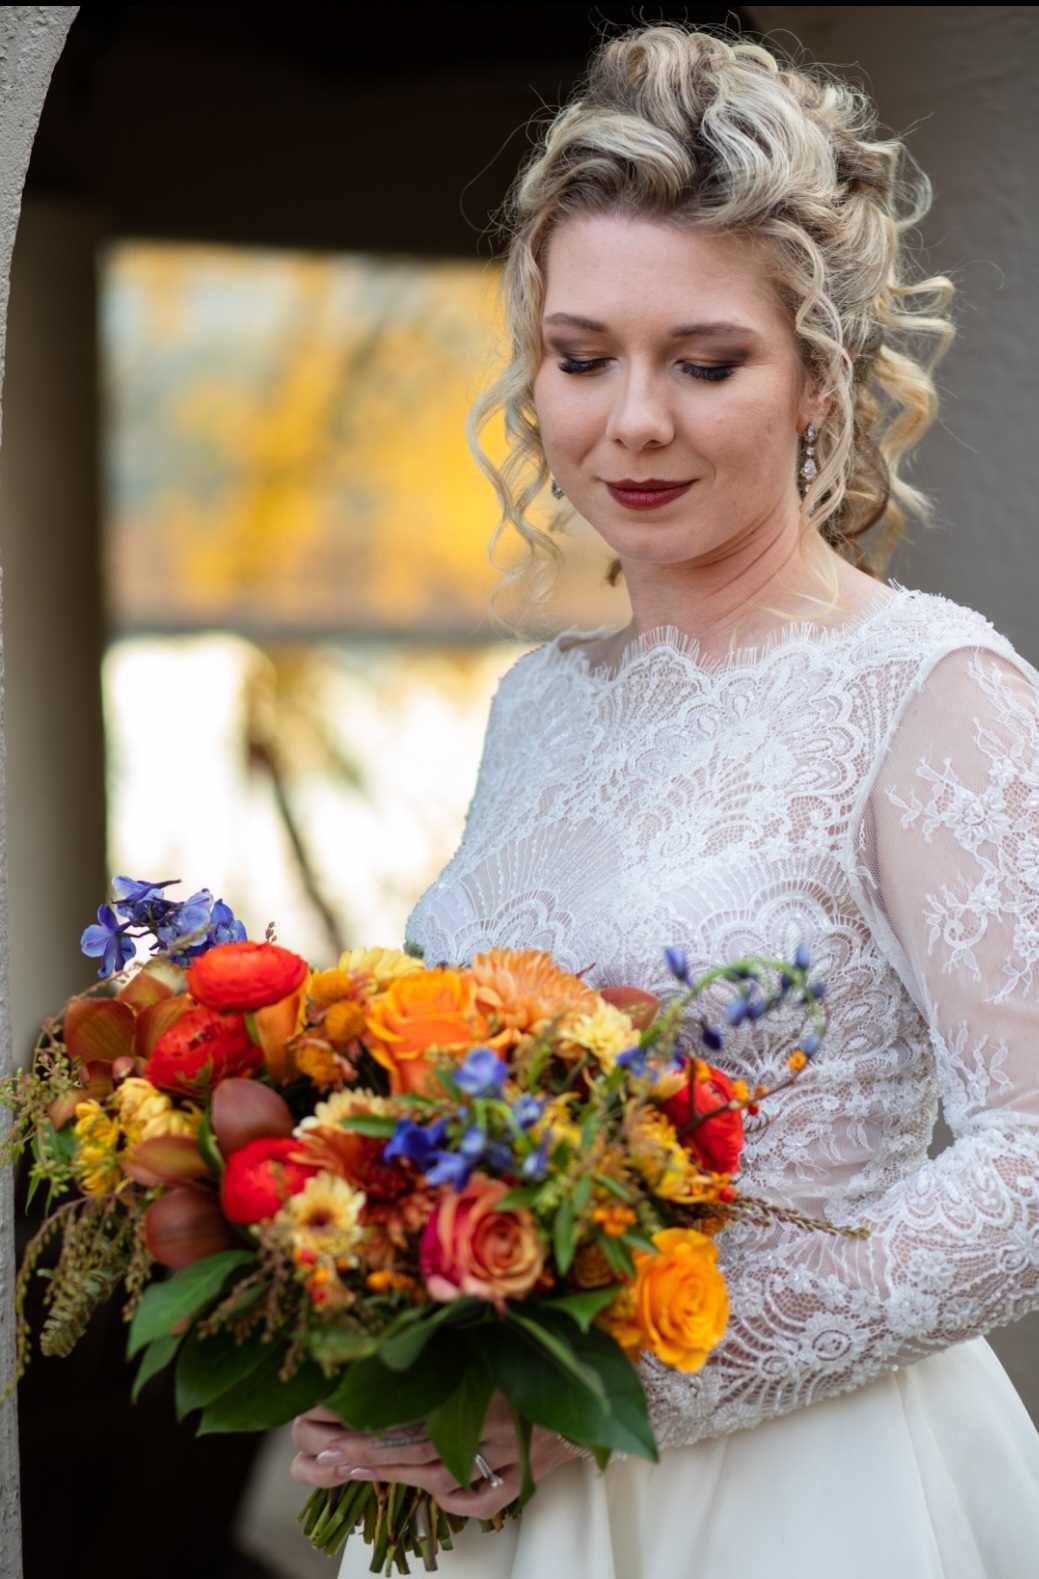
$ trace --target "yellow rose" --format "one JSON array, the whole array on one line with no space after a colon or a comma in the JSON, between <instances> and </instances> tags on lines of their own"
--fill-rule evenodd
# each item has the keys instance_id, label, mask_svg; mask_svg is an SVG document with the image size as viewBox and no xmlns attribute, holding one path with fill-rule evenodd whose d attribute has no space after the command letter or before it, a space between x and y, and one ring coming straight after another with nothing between
<instances>
[{"instance_id":1,"label":"yellow rose","mask_svg":"<svg viewBox=\"0 0 1039 1579\"><path fill-rule=\"evenodd\" d=\"M652 1236L657 1254L636 1253L637 1276L634 1293L635 1318L643 1336L643 1345L665 1363L683 1372L697 1371L725 1333L728 1317L728 1296L724 1280L717 1266L717 1248L707 1236L692 1229L670 1228Z\"/></svg>"}]
</instances>

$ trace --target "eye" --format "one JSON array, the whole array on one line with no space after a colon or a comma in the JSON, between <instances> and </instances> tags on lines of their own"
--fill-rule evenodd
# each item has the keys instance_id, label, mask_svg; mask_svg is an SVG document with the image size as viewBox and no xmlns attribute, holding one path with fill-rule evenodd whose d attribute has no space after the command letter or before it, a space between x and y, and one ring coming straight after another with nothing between
<instances>
[{"instance_id":1,"label":"eye","mask_svg":"<svg viewBox=\"0 0 1039 1579\"><path fill-rule=\"evenodd\" d=\"M723 381L731 376L735 370L735 366L731 364L721 365L709 365L684 362L679 364L683 373L689 376L703 381L715 383Z\"/></svg>"},{"instance_id":2,"label":"eye","mask_svg":"<svg viewBox=\"0 0 1039 1579\"><path fill-rule=\"evenodd\" d=\"M582 374L597 371L606 366L609 358L580 359L567 357L560 361L558 365L561 371L568 374Z\"/></svg>"}]
</instances>

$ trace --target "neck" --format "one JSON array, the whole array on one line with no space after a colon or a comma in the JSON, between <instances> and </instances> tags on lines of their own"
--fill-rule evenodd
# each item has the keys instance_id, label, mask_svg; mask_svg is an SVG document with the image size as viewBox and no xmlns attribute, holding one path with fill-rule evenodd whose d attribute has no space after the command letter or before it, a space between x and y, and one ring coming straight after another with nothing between
<instances>
[{"instance_id":1,"label":"neck","mask_svg":"<svg viewBox=\"0 0 1039 1579\"><path fill-rule=\"evenodd\" d=\"M722 658L737 647L755 645L783 625L830 614L847 617L876 592L878 584L846 564L815 532L802 539L796 519L736 546L713 562L663 566L637 561L622 564L633 613L632 624L617 638L619 646L655 628L670 627L695 640L704 656Z\"/></svg>"}]
</instances>

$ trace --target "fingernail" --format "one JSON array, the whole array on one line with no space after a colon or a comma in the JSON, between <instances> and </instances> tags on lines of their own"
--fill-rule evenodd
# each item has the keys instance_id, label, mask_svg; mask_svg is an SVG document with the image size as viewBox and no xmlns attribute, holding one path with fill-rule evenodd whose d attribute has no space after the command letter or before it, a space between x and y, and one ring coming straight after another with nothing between
<instances>
[{"instance_id":1,"label":"fingernail","mask_svg":"<svg viewBox=\"0 0 1039 1579\"><path fill-rule=\"evenodd\" d=\"M359 1468L347 1469L345 1466L342 1472L343 1478L351 1478L359 1480L373 1480L377 1478L377 1474L373 1469L367 1468Z\"/></svg>"},{"instance_id":2,"label":"fingernail","mask_svg":"<svg viewBox=\"0 0 1039 1579\"><path fill-rule=\"evenodd\" d=\"M345 1453L341 1449L335 1448L330 1448L323 1451L316 1456L316 1462L324 1468L333 1468L342 1465L348 1465L348 1460Z\"/></svg>"}]
</instances>

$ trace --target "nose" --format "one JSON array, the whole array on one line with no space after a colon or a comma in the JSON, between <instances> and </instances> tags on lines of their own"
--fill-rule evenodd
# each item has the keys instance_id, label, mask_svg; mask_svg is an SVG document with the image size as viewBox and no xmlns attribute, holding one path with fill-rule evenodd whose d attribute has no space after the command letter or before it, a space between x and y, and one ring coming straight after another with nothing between
<instances>
[{"instance_id":1,"label":"nose","mask_svg":"<svg viewBox=\"0 0 1039 1579\"><path fill-rule=\"evenodd\" d=\"M606 428L606 438L634 451L667 445L675 437L675 426L670 407L668 381L654 375L653 370L630 367L618 385Z\"/></svg>"}]
</instances>

